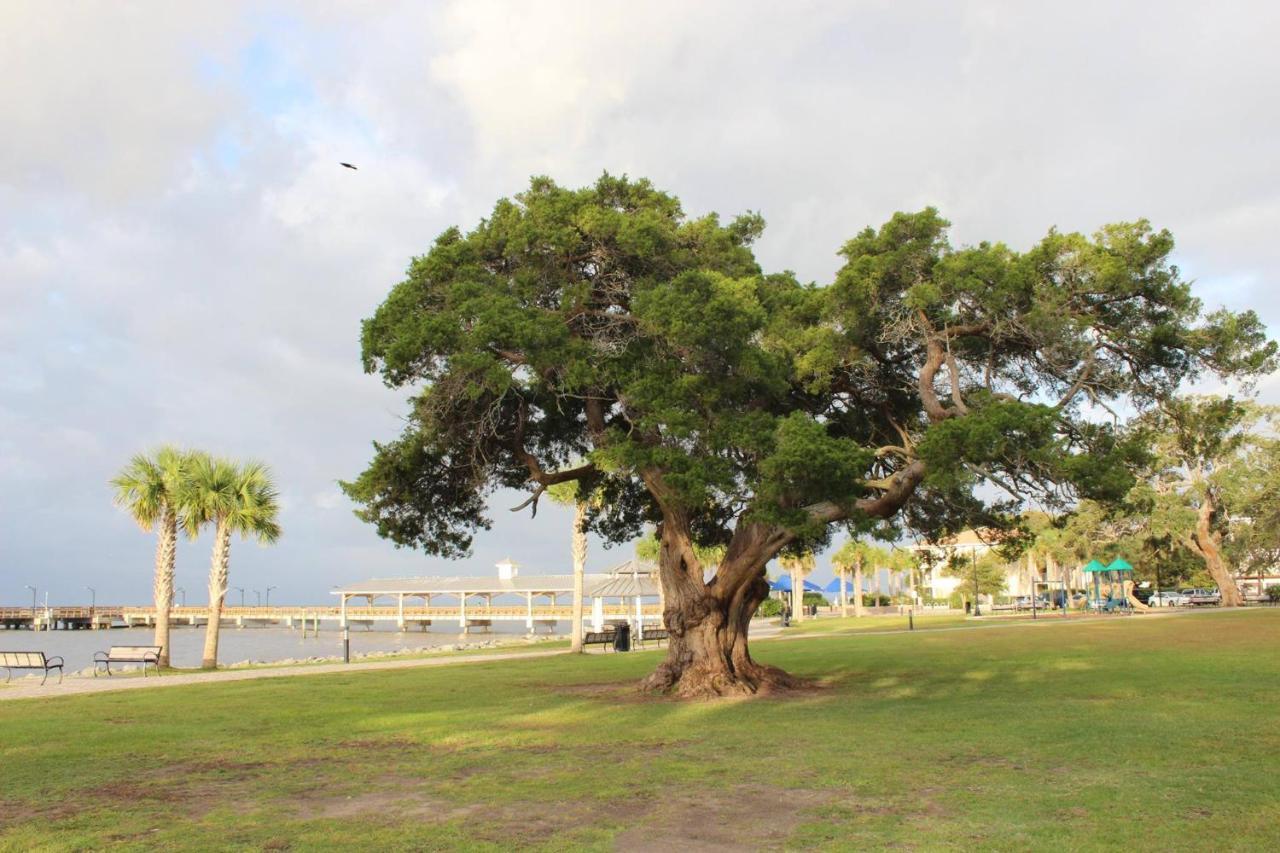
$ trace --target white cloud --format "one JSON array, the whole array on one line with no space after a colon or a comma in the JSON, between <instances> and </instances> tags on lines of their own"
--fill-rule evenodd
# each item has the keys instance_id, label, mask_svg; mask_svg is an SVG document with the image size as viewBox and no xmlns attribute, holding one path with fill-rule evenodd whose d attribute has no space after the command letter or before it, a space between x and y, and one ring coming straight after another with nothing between
<instances>
[{"instance_id":1,"label":"white cloud","mask_svg":"<svg viewBox=\"0 0 1280 853\"><path fill-rule=\"evenodd\" d=\"M4 104L5 144L0 147L0 182L44 192L70 190L117 202L162 191L180 172L191 150L208 144L219 125L241 106L233 94L206 71L223 59L230 44L247 36L235 30L239 4L222 3L199 6L146 3L53 4L40 2L7 3L0 35L0 103Z\"/></svg>"},{"instance_id":2,"label":"white cloud","mask_svg":"<svg viewBox=\"0 0 1280 853\"><path fill-rule=\"evenodd\" d=\"M349 503L344 495L338 488L325 491L317 492L313 497L313 502L316 508L326 511L336 509Z\"/></svg>"}]
</instances>

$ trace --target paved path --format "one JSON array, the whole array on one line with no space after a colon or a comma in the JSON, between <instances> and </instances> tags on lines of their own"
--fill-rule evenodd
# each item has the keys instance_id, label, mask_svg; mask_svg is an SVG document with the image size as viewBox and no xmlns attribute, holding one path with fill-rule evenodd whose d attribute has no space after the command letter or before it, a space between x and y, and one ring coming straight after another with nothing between
<instances>
[{"instance_id":1,"label":"paved path","mask_svg":"<svg viewBox=\"0 0 1280 853\"><path fill-rule=\"evenodd\" d=\"M447 656L413 659L395 659L347 664L342 663L254 668L163 675L159 677L68 677L59 686L54 675L47 685L27 682L16 682L6 687L0 685L0 701L177 686L335 673L351 674L370 671L453 665L475 664L487 662L538 658L568 654L567 648L552 650Z\"/></svg>"}]
</instances>

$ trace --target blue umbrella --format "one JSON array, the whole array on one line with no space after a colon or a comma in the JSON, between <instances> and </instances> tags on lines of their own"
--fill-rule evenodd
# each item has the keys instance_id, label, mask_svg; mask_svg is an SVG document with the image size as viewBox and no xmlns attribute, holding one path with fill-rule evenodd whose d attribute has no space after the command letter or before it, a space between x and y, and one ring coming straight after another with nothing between
<instances>
[{"instance_id":1,"label":"blue umbrella","mask_svg":"<svg viewBox=\"0 0 1280 853\"><path fill-rule=\"evenodd\" d=\"M788 592L792 591L791 579L789 575L785 575L770 584L770 591L781 591ZM803 582L803 590L809 591L822 593L823 589L815 583L805 579Z\"/></svg>"},{"instance_id":2,"label":"blue umbrella","mask_svg":"<svg viewBox=\"0 0 1280 853\"><path fill-rule=\"evenodd\" d=\"M822 591L828 593L838 594L840 591L840 586L841 578L837 577L827 584ZM854 585L851 579L844 578L844 587L847 594L853 594L854 590Z\"/></svg>"}]
</instances>

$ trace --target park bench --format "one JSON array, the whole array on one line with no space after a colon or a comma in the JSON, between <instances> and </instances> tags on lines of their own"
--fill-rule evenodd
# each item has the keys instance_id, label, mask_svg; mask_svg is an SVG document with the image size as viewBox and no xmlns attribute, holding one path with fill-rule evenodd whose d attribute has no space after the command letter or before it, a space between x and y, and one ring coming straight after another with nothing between
<instances>
[{"instance_id":1,"label":"park bench","mask_svg":"<svg viewBox=\"0 0 1280 853\"><path fill-rule=\"evenodd\" d=\"M612 647L615 640L616 632L611 630L595 632L595 631L585 633L583 639L583 647L595 644L605 645Z\"/></svg>"},{"instance_id":2,"label":"park bench","mask_svg":"<svg viewBox=\"0 0 1280 853\"><path fill-rule=\"evenodd\" d=\"M41 685L45 684L50 671L57 669L59 673L59 684L62 680L64 661L61 656L46 657L43 652L16 651L0 652L0 668L6 669L6 684L11 680L12 670L19 669L40 670L43 674Z\"/></svg>"},{"instance_id":3,"label":"park bench","mask_svg":"<svg viewBox=\"0 0 1280 853\"><path fill-rule=\"evenodd\" d=\"M662 641L669 640L669 633L667 629L647 628L642 633L635 636L635 642L637 647L643 648L646 641L654 641L660 646Z\"/></svg>"},{"instance_id":4,"label":"park bench","mask_svg":"<svg viewBox=\"0 0 1280 853\"><path fill-rule=\"evenodd\" d=\"M158 676L160 671L158 663L161 650L161 646L112 646L109 652L96 652L94 658L94 675L97 676L100 668L104 667L106 672L110 677L112 664L136 663L142 665L143 676L145 677L148 663L154 667Z\"/></svg>"}]
</instances>

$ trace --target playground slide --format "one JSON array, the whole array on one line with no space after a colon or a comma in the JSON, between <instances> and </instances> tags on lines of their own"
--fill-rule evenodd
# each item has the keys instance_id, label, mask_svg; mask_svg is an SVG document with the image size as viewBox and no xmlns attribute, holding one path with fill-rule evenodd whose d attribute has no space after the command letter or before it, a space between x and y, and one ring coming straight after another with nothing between
<instances>
[{"instance_id":1,"label":"playground slide","mask_svg":"<svg viewBox=\"0 0 1280 853\"><path fill-rule=\"evenodd\" d=\"M1134 584L1131 580L1123 583L1124 594L1131 608L1136 612L1149 612L1151 608L1137 599L1133 592Z\"/></svg>"}]
</instances>

